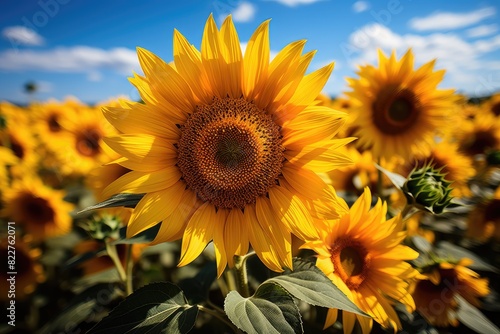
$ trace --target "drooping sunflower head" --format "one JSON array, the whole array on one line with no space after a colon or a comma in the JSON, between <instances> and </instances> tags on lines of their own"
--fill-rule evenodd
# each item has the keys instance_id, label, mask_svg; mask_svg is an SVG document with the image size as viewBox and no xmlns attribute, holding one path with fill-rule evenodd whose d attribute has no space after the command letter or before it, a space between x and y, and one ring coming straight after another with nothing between
<instances>
[{"instance_id":1,"label":"drooping sunflower head","mask_svg":"<svg viewBox=\"0 0 500 334\"><path fill-rule=\"evenodd\" d=\"M301 247L314 250L317 254L317 265L332 281L339 288L359 307L384 327L397 329L401 328L401 324L393 308L392 300L397 300L411 309L415 307L413 301L407 290L410 280L418 273L404 260L411 260L416 258L419 254L410 248L401 244L406 235L404 231L401 217L397 216L389 220L386 219L387 206L379 200L371 209L372 199L369 188L365 188L364 192L350 209L346 209L340 219L326 221L320 225L318 231L320 238L316 240L309 240ZM372 326L371 319L343 311L344 333L351 333L357 318L364 334L369 333ZM338 310L330 309L327 316L325 328L336 322Z\"/></svg>"},{"instance_id":2,"label":"drooping sunflower head","mask_svg":"<svg viewBox=\"0 0 500 334\"><path fill-rule=\"evenodd\" d=\"M391 158L396 155L407 159L416 154L425 155L430 149L437 131L443 131L449 126L453 108L453 90L441 90L436 88L444 76L444 70L433 71L435 61L430 62L415 70L413 53L410 49L398 62L394 52L389 58L379 51L379 68L370 65L362 66L358 72L359 78L347 80L352 91L346 93L352 98L357 115L353 123L355 131L354 135L360 137L357 142L360 147L371 150L376 158L381 157Z\"/></svg>"},{"instance_id":3,"label":"drooping sunflower head","mask_svg":"<svg viewBox=\"0 0 500 334\"><path fill-rule=\"evenodd\" d=\"M260 25L251 37L243 54L231 17L226 18L219 31L211 15L205 26L200 52L178 32L174 32L174 64L168 64L150 52L140 48L137 53L145 76L136 75L131 80L140 93L144 103L124 103L119 107L104 107L104 114L121 134L106 139L106 143L123 157L116 162L131 170L104 190L105 197L121 192L146 194L135 209L127 230L130 237L160 222L161 226L155 242L159 242L183 238L180 266L189 263L200 254L208 242L213 240L220 275L227 264L233 266L233 256L246 254L250 243L265 264L273 270L281 271L283 266L291 266L291 232L301 238L316 234L312 221L325 210L308 211L315 203L335 197L316 173L324 172L349 163L349 158L337 149L353 139L332 139L343 124L344 113L317 104L317 98L334 66L330 65L309 74L305 72L315 52L302 54L305 40L288 44L270 63L269 34L269 20Z\"/></svg>"},{"instance_id":4,"label":"drooping sunflower head","mask_svg":"<svg viewBox=\"0 0 500 334\"><path fill-rule=\"evenodd\" d=\"M52 189L43 184L38 178L27 177L26 178L14 181L11 187L3 192L3 197L4 207L1 212L3 216L13 220L17 223L30 235L36 240L41 241L47 238L62 235L70 231L72 220L70 213L73 209L73 205L63 200L65 194L61 191Z\"/></svg>"}]
</instances>

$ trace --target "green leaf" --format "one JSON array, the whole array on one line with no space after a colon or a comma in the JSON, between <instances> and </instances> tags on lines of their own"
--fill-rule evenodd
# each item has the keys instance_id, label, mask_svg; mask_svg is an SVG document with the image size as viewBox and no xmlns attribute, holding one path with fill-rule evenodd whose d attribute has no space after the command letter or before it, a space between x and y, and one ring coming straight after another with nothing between
<instances>
[{"instance_id":1,"label":"green leaf","mask_svg":"<svg viewBox=\"0 0 500 334\"><path fill-rule=\"evenodd\" d=\"M104 201L88 207L84 209L77 213L77 215L98 209L106 208L111 207L127 207L134 208L137 204L143 197L146 194L136 194L122 193L120 194L115 194L110 198Z\"/></svg>"},{"instance_id":2,"label":"green leaf","mask_svg":"<svg viewBox=\"0 0 500 334\"><path fill-rule=\"evenodd\" d=\"M102 283L91 287L83 291L72 300L69 305L66 305L56 318L51 321L40 330L37 334L44 334L70 332L78 327L78 325L84 322L89 322L91 318L96 318L96 314L103 311L107 305L111 304L119 295L119 289L113 283Z\"/></svg>"},{"instance_id":3,"label":"green leaf","mask_svg":"<svg viewBox=\"0 0 500 334\"><path fill-rule=\"evenodd\" d=\"M161 226L161 222L144 231L130 238L126 238L126 227L122 227L119 231L119 235L118 239L114 240L112 243L113 245L124 244L147 243L148 243L154 240Z\"/></svg>"},{"instance_id":4,"label":"green leaf","mask_svg":"<svg viewBox=\"0 0 500 334\"><path fill-rule=\"evenodd\" d=\"M485 262L482 258L466 249L455 245L446 241L442 241L438 243L436 249L436 253L441 257L451 257L456 260L459 260L463 258L469 258L474 262L470 265L468 267L474 270L490 271L498 273L499 271L497 268Z\"/></svg>"},{"instance_id":5,"label":"green leaf","mask_svg":"<svg viewBox=\"0 0 500 334\"><path fill-rule=\"evenodd\" d=\"M147 285L139 289L129 296L113 310L101 321L89 331L90 334L103 333L132 333L136 334L145 333L149 334L160 333L186 333L190 331L195 323L198 312L198 306L188 305L183 293L176 285L166 282L160 282Z\"/></svg>"},{"instance_id":6,"label":"green leaf","mask_svg":"<svg viewBox=\"0 0 500 334\"><path fill-rule=\"evenodd\" d=\"M179 282L179 287L184 291L186 296L190 303L194 304L199 303L206 300L208 296L210 288L213 283L217 277L217 269L215 261L210 261L205 264L197 274L193 277L187 278Z\"/></svg>"},{"instance_id":7,"label":"green leaf","mask_svg":"<svg viewBox=\"0 0 500 334\"><path fill-rule=\"evenodd\" d=\"M252 334L266 333L267 334L289 334L302 333L303 331L300 313L292 298L283 288L278 285L269 283L262 283L253 296L248 298L244 298L236 291L231 291L226 297L224 305L224 310L231 321L239 328L247 333Z\"/></svg>"},{"instance_id":8,"label":"green leaf","mask_svg":"<svg viewBox=\"0 0 500 334\"><path fill-rule=\"evenodd\" d=\"M402 189L404 184L407 180L408 179L399 174L391 172L385 169L379 165L375 163L375 167L389 178L389 179L398 189Z\"/></svg>"},{"instance_id":9,"label":"green leaf","mask_svg":"<svg viewBox=\"0 0 500 334\"><path fill-rule=\"evenodd\" d=\"M312 305L330 308L336 308L365 316L369 316L361 310L336 286L332 282L324 273L311 262L295 258L293 265L294 269L293 272L286 273L282 275L277 276L266 281L278 284L288 291L293 296Z\"/></svg>"},{"instance_id":10,"label":"green leaf","mask_svg":"<svg viewBox=\"0 0 500 334\"><path fill-rule=\"evenodd\" d=\"M500 333L500 329L494 324L482 313L475 307L469 303L462 297L457 294L456 299L458 303L457 317L462 323L471 329L481 334L487 334Z\"/></svg>"}]
</instances>

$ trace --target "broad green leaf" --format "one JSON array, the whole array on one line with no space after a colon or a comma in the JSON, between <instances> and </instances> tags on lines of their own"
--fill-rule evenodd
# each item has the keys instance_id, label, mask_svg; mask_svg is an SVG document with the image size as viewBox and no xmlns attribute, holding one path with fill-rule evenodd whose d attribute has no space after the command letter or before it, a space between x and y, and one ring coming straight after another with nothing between
<instances>
[{"instance_id":1,"label":"broad green leaf","mask_svg":"<svg viewBox=\"0 0 500 334\"><path fill-rule=\"evenodd\" d=\"M499 271L497 268L491 265L486 262L480 257L472 252L466 249L446 241L442 241L437 244L436 251L440 257L451 257L455 259L455 260L459 260L463 258L468 258L474 262L468 267L474 270L490 271L499 273Z\"/></svg>"},{"instance_id":2,"label":"broad green leaf","mask_svg":"<svg viewBox=\"0 0 500 334\"><path fill-rule=\"evenodd\" d=\"M77 328L81 323L91 321L91 318L94 317L96 312L101 312L119 296L120 292L116 285L112 283L100 283L83 291L74 298L59 314L56 318L52 320L39 331L38 334L44 334L70 332L77 329Z\"/></svg>"},{"instance_id":3,"label":"broad green leaf","mask_svg":"<svg viewBox=\"0 0 500 334\"><path fill-rule=\"evenodd\" d=\"M475 307L469 303L462 297L457 294L456 299L458 303L457 317L463 324L480 334L487 334L500 333L500 329L493 323L482 313Z\"/></svg>"},{"instance_id":4,"label":"broad green leaf","mask_svg":"<svg viewBox=\"0 0 500 334\"><path fill-rule=\"evenodd\" d=\"M300 313L292 298L283 288L278 285L269 283L262 283L253 296L248 298L244 298L236 291L231 291L226 297L224 305L224 310L231 321L239 328L249 334L289 334L302 333L303 331Z\"/></svg>"},{"instance_id":5,"label":"broad green leaf","mask_svg":"<svg viewBox=\"0 0 500 334\"><path fill-rule=\"evenodd\" d=\"M89 334L106 333L121 333L148 334L163 333L167 334L176 333L186 333L190 331L195 323L198 312L198 306L188 305L183 293L178 287L171 283L165 282L148 284L139 289L129 296L96 325L90 330Z\"/></svg>"},{"instance_id":6,"label":"broad green leaf","mask_svg":"<svg viewBox=\"0 0 500 334\"><path fill-rule=\"evenodd\" d=\"M134 208L144 195L145 194L134 194L123 193L119 194L116 194L104 201L88 207L78 212L78 215L94 210L99 209L113 207L129 207Z\"/></svg>"},{"instance_id":7,"label":"broad green leaf","mask_svg":"<svg viewBox=\"0 0 500 334\"><path fill-rule=\"evenodd\" d=\"M293 264L294 268L293 272L288 272L265 281L267 282L279 284L293 296L312 305L330 308L335 308L366 316L368 316L361 310L336 286L332 282L324 273L311 262L295 258Z\"/></svg>"},{"instance_id":8,"label":"broad green leaf","mask_svg":"<svg viewBox=\"0 0 500 334\"><path fill-rule=\"evenodd\" d=\"M113 245L122 244L148 243L154 240L161 226L161 222L144 231L130 238L126 238L126 227L122 227L119 231L119 235L118 239L112 242Z\"/></svg>"}]
</instances>

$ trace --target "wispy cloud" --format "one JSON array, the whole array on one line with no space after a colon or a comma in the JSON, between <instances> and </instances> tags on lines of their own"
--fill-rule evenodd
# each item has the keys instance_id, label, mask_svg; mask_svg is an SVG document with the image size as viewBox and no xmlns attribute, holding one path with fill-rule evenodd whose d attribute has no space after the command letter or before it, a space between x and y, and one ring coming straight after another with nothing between
<instances>
[{"instance_id":1,"label":"wispy cloud","mask_svg":"<svg viewBox=\"0 0 500 334\"><path fill-rule=\"evenodd\" d=\"M251 3L243 1L239 3L237 7L231 12L233 19L236 22L248 22L252 20L254 18L256 10L255 6Z\"/></svg>"},{"instance_id":2,"label":"wispy cloud","mask_svg":"<svg viewBox=\"0 0 500 334\"><path fill-rule=\"evenodd\" d=\"M437 67L446 69L447 77L450 83L474 95L479 95L481 90L488 88L489 90L500 89L500 81L493 87L484 87L480 80L491 72L491 62L487 61L487 56L496 50L500 49L500 35L487 39L482 39L470 42L457 34L451 34L435 33L425 36L414 34L399 34L382 25L374 23L363 27L351 34L349 47L344 48L344 52L352 67L363 64L378 64L377 49L383 49L387 54L394 50L400 58L411 47L416 57L417 64L422 64L433 59L437 59Z\"/></svg>"},{"instance_id":3,"label":"wispy cloud","mask_svg":"<svg viewBox=\"0 0 500 334\"><path fill-rule=\"evenodd\" d=\"M473 38L482 37L494 34L498 31L498 27L497 24L491 24L489 25L481 25L467 30L466 33L467 36Z\"/></svg>"},{"instance_id":4,"label":"wispy cloud","mask_svg":"<svg viewBox=\"0 0 500 334\"><path fill-rule=\"evenodd\" d=\"M369 9L369 3L365 1L356 1L353 5L352 7L354 11L354 12L358 13L363 12Z\"/></svg>"},{"instance_id":5,"label":"wispy cloud","mask_svg":"<svg viewBox=\"0 0 500 334\"><path fill-rule=\"evenodd\" d=\"M43 45L45 41L43 37L41 36L35 31L29 28L22 26L10 26L12 27L7 27L2 30L2 36L8 40L12 42L12 46L16 47L20 45L37 46Z\"/></svg>"},{"instance_id":6,"label":"wispy cloud","mask_svg":"<svg viewBox=\"0 0 500 334\"><path fill-rule=\"evenodd\" d=\"M436 12L426 17L414 18L409 22L410 27L418 31L442 30L457 29L466 27L478 23L485 19L496 15L496 11L494 7L487 7L466 13Z\"/></svg>"},{"instance_id":7,"label":"wispy cloud","mask_svg":"<svg viewBox=\"0 0 500 334\"><path fill-rule=\"evenodd\" d=\"M125 74L131 74L133 70L140 69L135 51L127 48L115 48L108 50L85 46L76 46L74 47L60 47L53 49L40 51L38 50L7 50L0 53L0 70L9 71L19 71L34 70L56 72L83 73L90 73L95 72L101 69L108 69ZM96 78L95 75L90 74L90 78Z\"/></svg>"},{"instance_id":8,"label":"wispy cloud","mask_svg":"<svg viewBox=\"0 0 500 334\"><path fill-rule=\"evenodd\" d=\"M323 0L272 0L270 1L275 1L282 4L290 7L294 7L300 5L305 5L310 4L321 1Z\"/></svg>"}]
</instances>

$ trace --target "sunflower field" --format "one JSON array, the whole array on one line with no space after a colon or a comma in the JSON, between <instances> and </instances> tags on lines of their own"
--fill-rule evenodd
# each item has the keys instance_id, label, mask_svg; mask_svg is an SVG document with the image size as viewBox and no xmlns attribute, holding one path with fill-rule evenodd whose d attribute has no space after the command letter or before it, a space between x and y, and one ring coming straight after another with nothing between
<instances>
[{"instance_id":1,"label":"sunflower field","mask_svg":"<svg viewBox=\"0 0 500 334\"><path fill-rule=\"evenodd\" d=\"M193 46L177 29L173 36L173 62L167 63L145 48L136 50L143 74L129 74L142 100L117 99L89 106L75 99L35 101L24 107L0 101L0 251L4 260L0 298L6 315L0 333L485 333L500 333L500 93L475 100L439 86L447 71L431 61L416 68L412 48L402 55L379 51L377 64L360 64L355 76L348 79L343 95L332 98L321 93L334 68L333 64L308 72L315 52L304 52L305 40L292 41L271 58L269 45L270 21L260 23L243 52L231 15L219 27L211 15L206 22L200 47Z\"/></svg>"}]
</instances>

